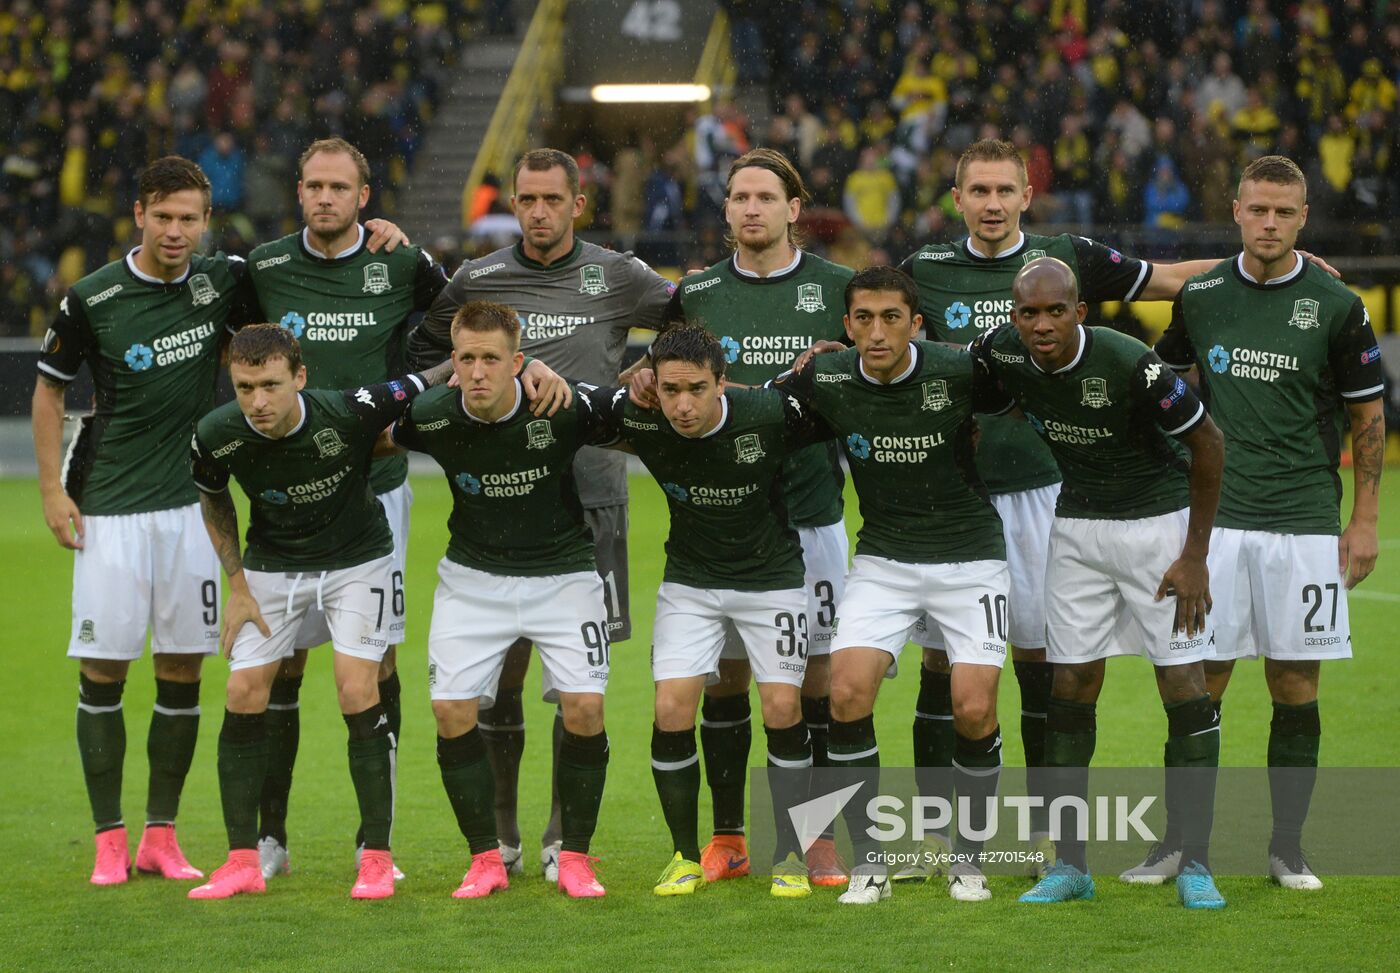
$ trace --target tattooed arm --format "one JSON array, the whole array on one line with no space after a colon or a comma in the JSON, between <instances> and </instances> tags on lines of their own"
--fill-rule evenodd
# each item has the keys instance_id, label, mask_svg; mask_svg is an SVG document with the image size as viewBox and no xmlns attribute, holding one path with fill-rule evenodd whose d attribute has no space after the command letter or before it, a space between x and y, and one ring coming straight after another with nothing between
<instances>
[{"instance_id":1,"label":"tattooed arm","mask_svg":"<svg viewBox=\"0 0 1400 973\"><path fill-rule=\"evenodd\" d=\"M1386 436L1382 400L1378 399L1357 403L1348 403L1351 436L1354 491L1352 516L1339 541L1339 567L1345 577L1348 590L1354 587L1373 571L1378 555L1377 520L1380 482L1383 468Z\"/></svg>"},{"instance_id":2,"label":"tattooed arm","mask_svg":"<svg viewBox=\"0 0 1400 973\"><path fill-rule=\"evenodd\" d=\"M244 625L251 621L265 637L270 637L270 629L262 617L257 603L248 586L240 553L237 512L228 489L215 493L200 490L200 506L206 529L229 581L229 594L225 607L221 641L223 654L229 657L234 640Z\"/></svg>"}]
</instances>

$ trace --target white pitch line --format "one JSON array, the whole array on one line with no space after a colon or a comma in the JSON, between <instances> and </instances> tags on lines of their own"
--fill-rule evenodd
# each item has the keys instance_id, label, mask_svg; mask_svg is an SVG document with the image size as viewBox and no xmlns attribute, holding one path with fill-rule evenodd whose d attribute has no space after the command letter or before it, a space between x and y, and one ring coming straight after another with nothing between
<instances>
[{"instance_id":1,"label":"white pitch line","mask_svg":"<svg viewBox=\"0 0 1400 973\"><path fill-rule=\"evenodd\" d=\"M1388 592L1369 590L1358 588L1348 592L1349 597L1357 597L1365 599L1378 600L1390 602L1400 602L1400 594Z\"/></svg>"}]
</instances>

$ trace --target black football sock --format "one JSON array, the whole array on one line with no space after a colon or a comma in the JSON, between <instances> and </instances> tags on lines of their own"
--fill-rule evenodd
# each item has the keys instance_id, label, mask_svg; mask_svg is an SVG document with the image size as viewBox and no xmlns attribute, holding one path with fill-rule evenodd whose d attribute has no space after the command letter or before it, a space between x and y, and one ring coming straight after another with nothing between
<instances>
[{"instance_id":1,"label":"black football sock","mask_svg":"<svg viewBox=\"0 0 1400 973\"><path fill-rule=\"evenodd\" d=\"M654 725L651 750L652 770L664 817L672 837L674 850L680 852L684 860L699 862L698 827L698 801L700 781L699 756L696 749L694 728L680 731L663 731Z\"/></svg>"},{"instance_id":2,"label":"black football sock","mask_svg":"<svg viewBox=\"0 0 1400 973\"><path fill-rule=\"evenodd\" d=\"M549 820L541 839L541 848L547 847L557 841L562 841L562 811L560 793L559 771L561 748L565 733L564 722L561 708L556 708L553 724L552 744L553 754L552 761L551 811Z\"/></svg>"},{"instance_id":3,"label":"black football sock","mask_svg":"<svg viewBox=\"0 0 1400 973\"><path fill-rule=\"evenodd\" d=\"M745 788L752 734L750 699L747 692L735 696L721 697L704 696L701 711L700 739L703 750L707 782L712 794L714 834L742 835L745 831Z\"/></svg>"},{"instance_id":4,"label":"black football sock","mask_svg":"<svg viewBox=\"0 0 1400 973\"><path fill-rule=\"evenodd\" d=\"M999 726L983 738L971 739L957 733L953 770L958 801L958 833L956 843L957 851L976 857L983 849L989 819L988 804L996 800L1001 764L1001 736ZM967 811L966 820L962 819L964 806Z\"/></svg>"},{"instance_id":5,"label":"black football sock","mask_svg":"<svg viewBox=\"0 0 1400 973\"><path fill-rule=\"evenodd\" d=\"M1046 794L1044 776L1045 744L1047 713L1054 671L1050 663L1041 661L1012 661L1021 696L1021 714L1020 727L1027 771L1026 778L1027 796L1044 798ZM1048 811L1044 804L1030 809L1030 829L1032 833L1048 832Z\"/></svg>"},{"instance_id":6,"label":"black football sock","mask_svg":"<svg viewBox=\"0 0 1400 973\"><path fill-rule=\"evenodd\" d=\"M1088 770L1096 745L1096 704L1057 699L1052 696L1047 709L1046 751L1045 755L1047 796L1051 802L1062 797L1074 797L1087 803ZM1081 824L1076 813L1067 809L1051 819L1052 835L1059 859L1087 873L1085 842L1079 839L1078 830Z\"/></svg>"},{"instance_id":7,"label":"black football sock","mask_svg":"<svg viewBox=\"0 0 1400 973\"><path fill-rule=\"evenodd\" d=\"M390 741L390 756L391 820L396 801L397 761L401 722L401 684L396 669L389 677L378 682L380 701L388 721L388 730ZM356 833L355 842L357 847L365 846L364 828L362 824Z\"/></svg>"},{"instance_id":8,"label":"black football sock","mask_svg":"<svg viewBox=\"0 0 1400 973\"><path fill-rule=\"evenodd\" d=\"M122 775L126 743L122 699L125 682L99 683L81 674L76 724L78 747L93 818L98 833L123 825L121 806Z\"/></svg>"},{"instance_id":9,"label":"black football sock","mask_svg":"<svg viewBox=\"0 0 1400 973\"><path fill-rule=\"evenodd\" d=\"M156 696L147 742L149 776L146 818L148 824L174 824L184 783L192 762L198 735L200 682L182 683L156 678Z\"/></svg>"},{"instance_id":10,"label":"black football sock","mask_svg":"<svg viewBox=\"0 0 1400 973\"><path fill-rule=\"evenodd\" d=\"M1165 752L1168 777L1167 807L1170 815L1175 810L1181 836L1182 868L1193 862L1209 868L1208 849L1213 822L1216 777L1219 765L1220 735L1214 707L1208 694L1196 698L1167 706L1169 733Z\"/></svg>"},{"instance_id":11,"label":"black football sock","mask_svg":"<svg viewBox=\"0 0 1400 973\"><path fill-rule=\"evenodd\" d=\"M260 837L271 837L285 847L287 843L286 822L294 767L299 747L299 694L303 677L275 678L271 688L266 717L268 744L268 767L260 800Z\"/></svg>"},{"instance_id":12,"label":"black football sock","mask_svg":"<svg viewBox=\"0 0 1400 973\"><path fill-rule=\"evenodd\" d=\"M1301 835L1315 787L1320 746L1320 719L1317 700L1301 705L1274 703L1268 746L1268 760L1273 819L1270 853L1287 860L1300 853Z\"/></svg>"},{"instance_id":13,"label":"black football sock","mask_svg":"<svg viewBox=\"0 0 1400 973\"><path fill-rule=\"evenodd\" d=\"M393 796L391 778L391 739L388 727L388 717L381 702L362 712L343 716L348 732L349 769L359 805L364 848L372 850L389 850L393 813Z\"/></svg>"},{"instance_id":14,"label":"black football sock","mask_svg":"<svg viewBox=\"0 0 1400 973\"><path fill-rule=\"evenodd\" d=\"M781 862L791 853L801 856L803 850L788 810L806 800L810 786L809 779L813 758L806 721L800 721L789 727L776 729L765 726L769 786L775 821L776 842L773 857L774 863Z\"/></svg>"},{"instance_id":15,"label":"black football sock","mask_svg":"<svg viewBox=\"0 0 1400 973\"><path fill-rule=\"evenodd\" d=\"M604 790L609 756L608 738L605 731L591 736L583 736L564 731L560 747L557 771L562 837L561 851L587 853L595 830Z\"/></svg>"},{"instance_id":16,"label":"black football sock","mask_svg":"<svg viewBox=\"0 0 1400 973\"><path fill-rule=\"evenodd\" d=\"M919 694L916 701L913 725L913 747L916 785L921 797L942 798L951 807L954 796L953 763L956 741L952 710L950 674L921 666Z\"/></svg>"},{"instance_id":17,"label":"black football sock","mask_svg":"<svg viewBox=\"0 0 1400 973\"><path fill-rule=\"evenodd\" d=\"M455 738L437 738L437 756L444 788L462 834L467 839L472 856L498 849L494 794L495 782L483 733L478 726Z\"/></svg>"},{"instance_id":18,"label":"black football sock","mask_svg":"<svg viewBox=\"0 0 1400 973\"><path fill-rule=\"evenodd\" d=\"M258 837L258 805L268 761L265 713L237 714L226 710L218 742L218 771L222 809L230 850L255 849Z\"/></svg>"},{"instance_id":19,"label":"black football sock","mask_svg":"<svg viewBox=\"0 0 1400 973\"><path fill-rule=\"evenodd\" d=\"M521 687L499 690L492 707L480 710L478 723L483 735L495 781L494 793L497 837L503 844L520 847L521 841L517 815L519 770L525 744L525 729Z\"/></svg>"},{"instance_id":20,"label":"black football sock","mask_svg":"<svg viewBox=\"0 0 1400 973\"><path fill-rule=\"evenodd\" d=\"M867 802L878 792L880 759L872 715L848 722L832 719L827 752L833 768L843 769L843 786L860 783L860 789L845 805L842 812L852 844L854 867L876 867L876 872L884 872L877 866L879 845L869 834L871 823L866 811Z\"/></svg>"}]
</instances>

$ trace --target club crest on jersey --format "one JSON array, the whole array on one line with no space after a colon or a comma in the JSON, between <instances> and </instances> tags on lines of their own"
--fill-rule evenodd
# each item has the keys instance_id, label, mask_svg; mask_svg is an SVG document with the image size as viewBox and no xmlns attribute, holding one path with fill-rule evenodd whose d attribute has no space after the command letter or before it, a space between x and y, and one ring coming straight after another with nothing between
<instances>
[{"instance_id":1,"label":"club crest on jersey","mask_svg":"<svg viewBox=\"0 0 1400 973\"><path fill-rule=\"evenodd\" d=\"M89 619L84 619L81 624L78 636L78 641L89 644L95 642L95 626L93 620Z\"/></svg>"},{"instance_id":2,"label":"club crest on jersey","mask_svg":"<svg viewBox=\"0 0 1400 973\"><path fill-rule=\"evenodd\" d=\"M1107 383L1105 378L1087 378L1082 381L1082 397L1081 404L1093 408L1101 408L1111 405L1107 392Z\"/></svg>"},{"instance_id":3,"label":"club crest on jersey","mask_svg":"<svg viewBox=\"0 0 1400 973\"><path fill-rule=\"evenodd\" d=\"M797 286L797 302L795 309L811 313L827 310L823 301L822 286L816 283L804 283Z\"/></svg>"},{"instance_id":4,"label":"club crest on jersey","mask_svg":"<svg viewBox=\"0 0 1400 973\"><path fill-rule=\"evenodd\" d=\"M1024 265L1036 259L1042 258L1047 256L1046 250L1041 249L1033 249L1025 252L1022 261Z\"/></svg>"},{"instance_id":5,"label":"club crest on jersey","mask_svg":"<svg viewBox=\"0 0 1400 973\"><path fill-rule=\"evenodd\" d=\"M941 411L951 403L947 388L946 380L932 380L922 383L923 402L920 411Z\"/></svg>"},{"instance_id":6,"label":"club crest on jersey","mask_svg":"<svg viewBox=\"0 0 1400 973\"><path fill-rule=\"evenodd\" d=\"M740 463L751 464L757 462L767 454L762 449L759 434L751 433L738 436L735 441L736 461Z\"/></svg>"},{"instance_id":7,"label":"club crest on jersey","mask_svg":"<svg viewBox=\"0 0 1400 973\"><path fill-rule=\"evenodd\" d=\"M591 295L596 295L608 292L609 289L606 284L604 274L604 268L598 264L589 264L580 268L580 278L581 282L579 292Z\"/></svg>"},{"instance_id":8,"label":"club crest on jersey","mask_svg":"<svg viewBox=\"0 0 1400 973\"><path fill-rule=\"evenodd\" d=\"M527 423L525 428L527 439L527 449L545 449L552 445L556 442L550 421L546 419L539 419Z\"/></svg>"},{"instance_id":9,"label":"club crest on jersey","mask_svg":"<svg viewBox=\"0 0 1400 973\"><path fill-rule=\"evenodd\" d=\"M1320 326L1318 315L1320 304L1317 300L1306 298L1295 300L1292 316L1288 323L1305 331Z\"/></svg>"},{"instance_id":10,"label":"club crest on jersey","mask_svg":"<svg viewBox=\"0 0 1400 973\"><path fill-rule=\"evenodd\" d=\"M203 273L192 276L187 282L192 294L193 306L204 306L212 303L220 297L219 293L214 287L208 275Z\"/></svg>"},{"instance_id":11,"label":"club crest on jersey","mask_svg":"<svg viewBox=\"0 0 1400 973\"><path fill-rule=\"evenodd\" d=\"M347 448L335 429L324 429L317 432L313 437L313 441L316 446L321 459L331 458L339 454Z\"/></svg>"},{"instance_id":12,"label":"club crest on jersey","mask_svg":"<svg viewBox=\"0 0 1400 973\"><path fill-rule=\"evenodd\" d=\"M364 281L362 292L377 295L390 289L391 285L387 264L380 262L374 262L365 266L363 271Z\"/></svg>"}]
</instances>

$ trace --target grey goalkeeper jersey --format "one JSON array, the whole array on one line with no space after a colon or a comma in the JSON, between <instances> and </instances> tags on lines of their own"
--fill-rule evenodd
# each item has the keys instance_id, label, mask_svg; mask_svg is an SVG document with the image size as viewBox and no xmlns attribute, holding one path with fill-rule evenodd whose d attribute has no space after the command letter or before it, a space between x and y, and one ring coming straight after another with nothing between
<instances>
[{"instance_id":1,"label":"grey goalkeeper jersey","mask_svg":"<svg viewBox=\"0 0 1400 973\"><path fill-rule=\"evenodd\" d=\"M539 359L569 380L615 386L630 327L658 330L675 286L637 258L578 240L570 254L547 266L527 258L518 244L462 264L409 338L410 359L424 367L438 363L451 352L450 325L457 308L470 301L491 301L512 306L520 317L523 352ZM585 446L574 459L575 478L583 507L594 508L623 504L627 501L625 455Z\"/></svg>"}]
</instances>

